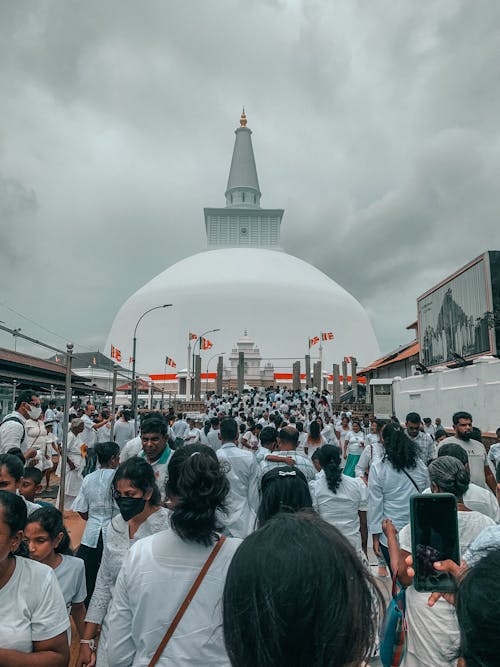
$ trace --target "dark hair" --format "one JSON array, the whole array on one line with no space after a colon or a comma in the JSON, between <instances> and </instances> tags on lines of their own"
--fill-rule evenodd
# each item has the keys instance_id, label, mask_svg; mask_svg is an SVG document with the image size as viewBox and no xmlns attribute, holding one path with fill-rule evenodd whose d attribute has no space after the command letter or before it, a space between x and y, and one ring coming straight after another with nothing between
<instances>
[{"instance_id":1,"label":"dark hair","mask_svg":"<svg viewBox=\"0 0 500 667\"><path fill-rule=\"evenodd\" d=\"M481 443L482 445L482 433L480 429L478 427L474 426L472 428L472 439L473 439Z\"/></svg>"},{"instance_id":2,"label":"dark hair","mask_svg":"<svg viewBox=\"0 0 500 667\"><path fill-rule=\"evenodd\" d=\"M22 403L26 403L30 404L33 396L38 397L38 395L35 391L25 390L18 395L16 399L14 409L18 410L22 404Z\"/></svg>"},{"instance_id":3,"label":"dark hair","mask_svg":"<svg viewBox=\"0 0 500 667\"><path fill-rule=\"evenodd\" d=\"M227 441L231 442L235 440L238 434L238 427L237 423L235 419L230 417L225 417L220 423L220 436L223 441Z\"/></svg>"},{"instance_id":4,"label":"dark hair","mask_svg":"<svg viewBox=\"0 0 500 667\"><path fill-rule=\"evenodd\" d=\"M441 492L450 493L454 495L458 498L462 498L469 486L470 480L470 474L465 468L462 462L452 456L440 456L429 464L428 468L430 480L436 484Z\"/></svg>"},{"instance_id":5,"label":"dark hair","mask_svg":"<svg viewBox=\"0 0 500 667\"><path fill-rule=\"evenodd\" d=\"M207 435L211 428L211 422L210 420L206 420L203 429L205 435Z\"/></svg>"},{"instance_id":6,"label":"dark hair","mask_svg":"<svg viewBox=\"0 0 500 667\"><path fill-rule=\"evenodd\" d=\"M276 441L278 433L274 427L270 426L265 426L262 430L260 434L260 441L263 446L271 443Z\"/></svg>"},{"instance_id":7,"label":"dark hair","mask_svg":"<svg viewBox=\"0 0 500 667\"><path fill-rule=\"evenodd\" d=\"M210 423L212 427L218 427L221 421L218 417L213 417L210 419Z\"/></svg>"},{"instance_id":8,"label":"dark hair","mask_svg":"<svg viewBox=\"0 0 500 667\"><path fill-rule=\"evenodd\" d=\"M473 421L472 420L472 416L469 412L463 411L459 411L454 413L452 417L452 421L453 425L457 425L458 424L460 419L465 419Z\"/></svg>"},{"instance_id":9,"label":"dark hair","mask_svg":"<svg viewBox=\"0 0 500 667\"><path fill-rule=\"evenodd\" d=\"M312 453L311 458L312 461L316 461L316 459L319 463L319 455L318 453L321 448L321 447L317 449Z\"/></svg>"},{"instance_id":10,"label":"dark hair","mask_svg":"<svg viewBox=\"0 0 500 667\"><path fill-rule=\"evenodd\" d=\"M377 609L381 604L377 586L353 548L340 532L313 513L279 514L247 537L234 554L227 573L223 596L223 628L226 649L233 667L274 667L278 665L327 667L359 664L370 658L377 631Z\"/></svg>"},{"instance_id":11,"label":"dark hair","mask_svg":"<svg viewBox=\"0 0 500 667\"><path fill-rule=\"evenodd\" d=\"M467 453L463 447L458 444L450 443L443 443L438 449L437 453L438 457L444 456L448 456L453 457L459 460L465 467L469 462L469 458Z\"/></svg>"},{"instance_id":12,"label":"dark hair","mask_svg":"<svg viewBox=\"0 0 500 667\"><path fill-rule=\"evenodd\" d=\"M419 414L415 412L411 412L407 414L406 419L406 423L410 422L411 423L418 424L422 423L422 420Z\"/></svg>"},{"instance_id":13,"label":"dark hair","mask_svg":"<svg viewBox=\"0 0 500 667\"><path fill-rule=\"evenodd\" d=\"M49 534L51 540L55 540L60 533L64 534L61 541L55 549L56 553L68 555L73 555L71 548L69 535L63 522L63 515L55 506L45 506L36 510L28 516L26 524L34 523L38 523L44 531Z\"/></svg>"},{"instance_id":14,"label":"dark hair","mask_svg":"<svg viewBox=\"0 0 500 667\"><path fill-rule=\"evenodd\" d=\"M23 476L24 466L19 457L13 454L0 454L0 467L5 466L9 475L14 478L17 483L21 478Z\"/></svg>"},{"instance_id":15,"label":"dark hair","mask_svg":"<svg viewBox=\"0 0 500 667\"><path fill-rule=\"evenodd\" d=\"M325 445L317 450L319 462L327 480L328 488L335 494L342 480L342 471L340 467L341 459L341 452L340 448L334 445Z\"/></svg>"},{"instance_id":16,"label":"dark hair","mask_svg":"<svg viewBox=\"0 0 500 667\"><path fill-rule=\"evenodd\" d=\"M24 468L23 475L23 479L28 479L33 481L35 485L39 485L43 478L43 474L41 470L35 467L28 467L30 466Z\"/></svg>"},{"instance_id":17,"label":"dark hair","mask_svg":"<svg viewBox=\"0 0 500 667\"><path fill-rule=\"evenodd\" d=\"M500 635L498 631L500 616L498 601L500 597L500 580L494 574L500 572L500 548L489 550L487 554L479 560L475 566L469 569L459 585L456 600L456 610L461 640L460 654L466 661L468 667L497 667L500 653Z\"/></svg>"},{"instance_id":18,"label":"dark hair","mask_svg":"<svg viewBox=\"0 0 500 667\"><path fill-rule=\"evenodd\" d=\"M152 490L152 495L149 501L150 506L161 506L161 496L157 485L154 471L151 465L143 458L138 456L134 456L127 460L118 467L114 475L112 483L114 491L116 491L118 482L123 479L129 480L134 487L145 493Z\"/></svg>"},{"instance_id":19,"label":"dark hair","mask_svg":"<svg viewBox=\"0 0 500 667\"><path fill-rule=\"evenodd\" d=\"M312 440L317 440L321 439L321 431L320 424L315 420L309 424L309 433Z\"/></svg>"},{"instance_id":20,"label":"dark hair","mask_svg":"<svg viewBox=\"0 0 500 667\"><path fill-rule=\"evenodd\" d=\"M94 446L94 450L97 456L100 465L107 465L113 456L119 456L120 452L120 448L118 444L114 442L109 441L107 442L98 443Z\"/></svg>"},{"instance_id":21,"label":"dark hair","mask_svg":"<svg viewBox=\"0 0 500 667\"><path fill-rule=\"evenodd\" d=\"M9 449L8 449L6 453L12 455L16 457L21 461L24 466L26 461L26 460L20 447L13 447Z\"/></svg>"},{"instance_id":22,"label":"dark hair","mask_svg":"<svg viewBox=\"0 0 500 667\"><path fill-rule=\"evenodd\" d=\"M496 466L495 476L497 484L500 484L500 461Z\"/></svg>"},{"instance_id":23,"label":"dark hair","mask_svg":"<svg viewBox=\"0 0 500 667\"><path fill-rule=\"evenodd\" d=\"M412 469L416 467L419 454L418 451L418 445L407 436L401 429L396 427L391 422L384 427L382 434L385 453L384 460L388 460L397 471L400 471L407 468Z\"/></svg>"},{"instance_id":24,"label":"dark hair","mask_svg":"<svg viewBox=\"0 0 500 667\"><path fill-rule=\"evenodd\" d=\"M443 436L449 437L446 431L442 428L438 428L434 434L435 440L437 440Z\"/></svg>"},{"instance_id":25,"label":"dark hair","mask_svg":"<svg viewBox=\"0 0 500 667\"><path fill-rule=\"evenodd\" d=\"M12 537L19 531L25 528L27 517L27 509L26 504L21 496L6 491L0 490L0 505L3 509L3 521L6 523L10 530L10 534Z\"/></svg>"},{"instance_id":26,"label":"dark hair","mask_svg":"<svg viewBox=\"0 0 500 667\"><path fill-rule=\"evenodd\" d=\"M140 427L141 434L152 433L158 433L161 435L166 437L168 433L168 426L167 422L163 416L154 416L152 415L142 420Z\"/></svg>"},{"instance_id":27,"label":"dark hair","mask_svg":"<svg viewBox=\"0 0 500 667\"><path fill-rule=\"evenodd\" d=\"M229 491L229 483L222 469L218 459L213 449L205 445L194 444L186 445L175 451L169 462L168 467L167 495L174 498L176 502L170 519L172 528L183 541L194 542L208 546L213 543L217 532L220 528L217 519L217 511L224 511L224 502Z\"/></svg>"},{"instance_id":28,"label":"dark hair","mask_svg":"<svg viewBox=\"0 0 500 667\"><path fill-rule=\"evenodd\" d=\"M261 526L281 511L291 513L312 507L312 501L307 480L304 474L295 466L288 466L284 465L274 467L262 476L261 483L261 499L257 515L257 525Z\"/></svg>"}]
</instances>

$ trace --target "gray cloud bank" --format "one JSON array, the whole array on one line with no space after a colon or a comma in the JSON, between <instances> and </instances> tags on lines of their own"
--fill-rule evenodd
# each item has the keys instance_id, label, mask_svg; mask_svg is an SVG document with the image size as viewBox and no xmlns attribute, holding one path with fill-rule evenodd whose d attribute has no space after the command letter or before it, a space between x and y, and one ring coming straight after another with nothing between
<instances>
[{"instance_id":1,"label":"gray cloud bank","mask_svg":"<svg viewBox=\"0 0 500 667\"><path fill-rule=\"evenodd\" d=\"M0 299L50 328L89 347L101 346L117 309L129 294L176 260L205 248L202 206L222 205L237 120L244 103L251 126L264 206L286 207L281 237L286 250L315 264L356 296L369 311L384 351L408 339L403 327L415 318L415 297L486 248L500 248L498 226L500 149L498 118L499 100L500 4L490 1L443 0L439 3L341 1L181 2L90 2L42 1L0 2L0 88L3 106L0 127ZM55 343L60 343L0 306L0 320ZM3 335L0 344L12 343Z\"/></svg>"}]
</instances>

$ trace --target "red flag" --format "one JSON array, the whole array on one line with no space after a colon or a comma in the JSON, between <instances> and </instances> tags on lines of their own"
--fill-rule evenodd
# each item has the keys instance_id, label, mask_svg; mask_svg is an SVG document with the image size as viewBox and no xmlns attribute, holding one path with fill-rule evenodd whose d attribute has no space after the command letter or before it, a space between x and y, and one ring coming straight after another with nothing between
<instances>
[{"instance_id":1,"label":"red flag","mask_svg":"<svg viewBox=\"0 0 500 667\"><path fill-rule=\"evenodd\" d=\"M321 337L323 341L333 340L334 338L334 334L331 332L323 332L321 335Z\"/></svg>"},{"instance_id":2,"label":"red flag","mask_svg":"<svg viewBox=\"0 0 500 667\"><path fill-rule=\"evenodd\" d=\"M318 336L314 336L314 337L309 339L309 347L311 347L315 345L319 342L319 338Z\"/></svg>"},{"instance_id":3,"label":"red flag","mask_svg":"<svg viewBox=\"0 0 500 667\"><path fill-rule=\"evenodd\" d=\"M206 350L210 349L213 345L213 343L209 340L203 337L201 337L200 342L200 346L202 350Z\"/></svg>"},{"instance_id":4,"label":"red flag","mask_svg":"<svg viewBox=\"0 0 500 667\"><path fill-rule=\"evenodd\" d=\"M189 340L196 340L198 339L198 335L191 332L189 332Z\"/></svg>"},{"instance_id":5,"label":"red flag","mask_svg":"<svg viewBox=\"0 0 500 667\"><path fill-rule=\"evenodd\" d=\"M344 361L347 363L351 363L352 361L352 357L350 356L346 356L345 358L344 356Z\"/></svg>"},{"instance_id":6,"label":"red flag","mask_svg":"<svg viewBox=\"0 0 500 667\"><path fill-rule=\"evenodd\" d=\"M166 359L165 363L170 366L174 368L176 368L176 364L174 360L171 358L167 356Z\"/></svg>"},{"instance_id":7,"label":"red flag","mask_svg":"<svg viewBox=\"0 0 500 667\"><path fill-rule=\"evenodd\" d=\"M119 349L112 345L111 346L111 358L114 358L117 362L121 362L122 359L121 352Z\"/></svg>"},{"instance_id":8,"label":"red flag","mask_svg":"<svg viewBox=\"0 0 500 667\"><path fill-rule=\"evenodd\" d=\"M127 363L132 364L134 362L134 358L131 356L129 356L129 362Z\"/></svg>"}]
</instances>

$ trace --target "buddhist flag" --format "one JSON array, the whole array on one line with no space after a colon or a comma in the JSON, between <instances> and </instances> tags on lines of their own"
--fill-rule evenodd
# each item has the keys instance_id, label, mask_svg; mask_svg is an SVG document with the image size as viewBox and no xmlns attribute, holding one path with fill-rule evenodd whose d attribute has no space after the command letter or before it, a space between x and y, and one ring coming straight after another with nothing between
<instances>
[{"instance_id":1,"label":"buddhist flag","mask_svg":"<svg viewBox=\"0 0 500 667\"><path fill-rule=\"evenodd\" d=\"M61 358L56 355L55 357L55 361L58 363L61 362Z\"/></svg>"},{"instance_id":2,"label":"buddhist flag","mask_svg":"<svg viewBox=\"0 0 500 667\"><path fill-rule=\"evenodd\" d=\"M111 358L115 359L117 362L121 362L122 358L121 351L117 348L115 346L111 345Z\"/></svg>"},{"instance_id":3,"label":"buddhist flag","mask_svg":"<svg viewBox=\"0 0 500 667\"><path fill-rule=\"evenodd\" d=\"M176 368L176 364L173 359L168 356L167 355L165 362L165 364L170 366L174 368Z\"/></svg>"},{"instance_id":4,"label":"buddhist flag","mask_svg":"<svg viewBox=\"0 0 500 667\"><path fill-rule=\"evenodd\" d=\"M318 336L314 336L314 337L309 339L309 348L317 344L319 341L320 340Z\"/></svg>"},{"instance_id":5,"label":"buddhist flag","mask_svg":"<svg viewBox=\"0 0 500 667\"><path fill-rule=\"evenodd\" d=\"M345 358L344 356L344 361L347 363L351 363L352 361L352 357L350 356L346 356Z\"/></svg>"},{"instance_id":6,"label":"buddhist flag","mask_svg":"<svg viewBox=\"0 0 500 667\"><path fill-rule=\"evenodd\" d=\"M189 332L189 340L196 340L198 339L198 335L191 332Z\"/></svg>"},{"instance_id":7,"label":"buddhist flag","mask_svg":"<svg viewBox=\"0 0 500 667\"><path fill-rule=\"evenodd\" d=\"M213 345L213 343L209 340L203 337L201 337L200 342L200 346L202 350L206 350L210 349Z\"/></svg>"},{"instance_id":8,"label":"buddhist flag","mask_svg":"<svg viewBox=\"0 0 500 667\"><path fill-rule=\"evenodd\" d=\"M325 341L333 340L334 338L334 334L331 332L322 332L321 335L322 340Z\"/></svg>"},{"instance_id":9,"label":"buddhist flag","mask_svg":"<svg viewBox=\"0 0 500 667\"><path fill-rule=\"evenodd\" d=\"M93 365L96 365L97 364L96 357L94 356L92 360Z\"/></svg>"}]
</instances>

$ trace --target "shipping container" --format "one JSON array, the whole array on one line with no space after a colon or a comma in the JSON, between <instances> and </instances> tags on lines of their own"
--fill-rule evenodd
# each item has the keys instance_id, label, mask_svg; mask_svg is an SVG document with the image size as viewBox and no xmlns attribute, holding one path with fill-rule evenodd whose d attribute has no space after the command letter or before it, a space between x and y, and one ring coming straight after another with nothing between
<instances>
[{"instance_id":1,"label":"shipping container","mask_svg":"<svg viewBox=\"0 0 500 667\"><path fill-rule=\"evenodd\" d=\"M500 251L488 251L476 258L418 298L417 303L420 350L420 361L426 368L457 361L457 355L467 360L483 355L496 355L498 350L497 341L500 341Z\"/></svg>"}]
</instances>

